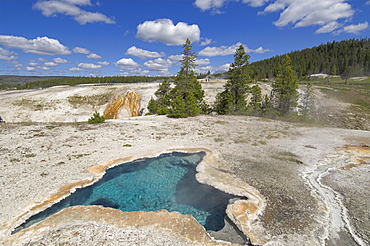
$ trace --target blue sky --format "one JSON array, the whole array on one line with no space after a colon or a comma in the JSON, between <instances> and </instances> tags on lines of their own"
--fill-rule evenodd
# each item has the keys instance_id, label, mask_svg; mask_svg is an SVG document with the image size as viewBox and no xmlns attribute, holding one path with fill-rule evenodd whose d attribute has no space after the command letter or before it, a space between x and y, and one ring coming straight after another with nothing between
<instances>
[{"instance_id":1,"label":"blue sky","mask_svg":"<svg viewBox=\"0 0 370 246\"><path fill-rule=\"evenodd\" d=\"M181 0L33 0L0 0L0 74L29 75L92 76L147 75L153 76L164 75L175 75L179 70L179 62L183 44L188 37L192 42L194 51L198 57L197 72L226 72L237 47L242 43L251 57L251 62L319 45L323 43L348 39L370 37L370 0Z\"/></svg>"}]
</instances>

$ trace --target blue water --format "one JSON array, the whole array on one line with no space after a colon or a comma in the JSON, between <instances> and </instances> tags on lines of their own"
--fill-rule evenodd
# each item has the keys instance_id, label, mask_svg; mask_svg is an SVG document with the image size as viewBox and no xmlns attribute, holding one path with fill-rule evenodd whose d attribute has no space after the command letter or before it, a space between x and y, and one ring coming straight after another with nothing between
<instances>
[{"instance_id":1,"label":"blue water","mask_svg":"<svg viewBox=\"0 0 370 246\"><path fill-rule=\"evenodd\" d=\"M234 198L235 196L222 192L208 185L201 184L195 179L196 167L201 161L206 154L203 152L189 154L173 152L175 153L163 154L158 157L141 159L108 169L102 179L90 186L78 189L73 193L61 201L42 212L31 217L24 223L12 232L15 233L34 224L59 211L66 207L78 205L101 205L105 207L112 207L126 212L133 211L153 211L164 209L171 211L177 211L183 214L190 214L194 216L200 224L208 230L218 231L224 227L224 220L226 207L230 199Z\"/></svg>"}]
</instances>

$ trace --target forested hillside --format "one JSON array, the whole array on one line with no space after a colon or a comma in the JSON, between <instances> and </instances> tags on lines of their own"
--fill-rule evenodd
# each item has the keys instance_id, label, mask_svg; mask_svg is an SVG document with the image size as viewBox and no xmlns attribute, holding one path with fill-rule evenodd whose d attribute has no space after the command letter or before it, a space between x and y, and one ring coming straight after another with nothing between
<instances>
[{"instance_id":1,"label":"forested hillside","mask_svg":"<svg viewBox=\"0 0 370 246\"><path fill-rule=\"evenodd\" d=\"M294 51L287 54L291 57L292 64L298 78L301 78L312 74L323 73L331 75L340 75L345 77L352 76L370 76L370 38L365 38L363 39L351 39L338 42L334 41L311 48L309 48L299 51ZM276 76L276 70L285 55L281 55L260 61L252 63L254 70L254 77L259 79L266 78L271 78Z\"/></svg>"},{"instance_id":2,"label":"forested hillside","mask_svg":"<svg viewBox=\"0 0 370 246\"><path fill-rule=\"evenodd\" d=\"M30 89L45 88L53 86L64 85L69 85L71 86L79 84L83 84L114 83L132 83L147 82L151 82L159 80L164 79L164 77L137 76L108 76L106 77L61 77L59 78L51 77L47 80L43 77L39 80L26 83L22 84L8 83L0 83L0 89L9 89L13 88L20 89Z\"/></svg>"}]
</instances>

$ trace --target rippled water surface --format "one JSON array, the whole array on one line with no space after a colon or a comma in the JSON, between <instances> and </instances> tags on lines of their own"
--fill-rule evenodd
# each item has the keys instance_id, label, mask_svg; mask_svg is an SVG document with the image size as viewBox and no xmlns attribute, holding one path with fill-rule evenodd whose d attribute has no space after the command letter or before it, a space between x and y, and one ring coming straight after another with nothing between
<instances>
[{"instance_id":1,"label":"rippled water surface","mask_svg":"<svg viewBox=\"0 0 370 246\"><path fill-rule=\"evenodd\" d=\"M15 229L13 233L28 227L37 222L42 220L66 207L78 205L101 205L105 207L112 207L126 212L133 211L153 211L164 209L171 211L177 211L183 214L191 214L208 230L220 230L224 225L225 210L229 200L235 196L227 194L207 185L201 184L195 179L196 167L201 161L206 154L203 152L188 154L175 152L168 154L163 154L158 157L141 159L108 169L102 179L90 186L78 189L72 194L56 204L42 212L31 217L23 224L19 227Z\"/></svg>"}]
</instances>

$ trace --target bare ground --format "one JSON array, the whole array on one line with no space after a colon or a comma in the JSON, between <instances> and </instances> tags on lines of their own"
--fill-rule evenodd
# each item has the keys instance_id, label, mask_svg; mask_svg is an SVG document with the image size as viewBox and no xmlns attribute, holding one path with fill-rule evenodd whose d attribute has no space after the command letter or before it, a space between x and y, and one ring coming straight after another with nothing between
<instances>
[{"instance_id":1,"label":"bare ground","mask_svg":"<svg viewBox=\"0 0 370 246\"><path fill-rule=\"evenodd\" d=\"M151 156L172 148L207 148L220 154L228 163L221 170L256 188L266 199L267 205L263 214L255 223L265 229L260 235L264 245L369 245L368 196L369 184L368 180L370 133L366 131L307 126L302 124L242 116L200 116L184 119L171 119L164 116L147 116L108 121L98 125L74 122L90 117L92 111L105 109L82 104L73 112L73 105L68 105L65 99L72 95L93 95L114 89L102 87L62 88L58 87L40 91L20 92L1 92L0 115L7 120L23 123L8 123L0 125L0 154L2 159L0 177L0 208L1 238L5 241L9 236L7 229L8 222L55 192L64 185L94 178L94 174L85 171L89 167L128 156ZM153 227L145 229L136 227L136 232L130 227L107 227L98 223L76 222L77 224L62 224L37 236L28 235L28 241L13 241L14 245L34 245L48 239L48 245L57 245L62 242L72 246L78 243L89 245L87 238L107 240L100 245L108 245L131 232L136 235L128 246L152 241L162 245L181 245L180 239L163 233L153 234ZM147 95L152 95L156 88L143 84L134 89L144 96L143 104L149 100ZM51 105L49 109L31 110L29 104L20 107L14 104L25 98L31 101L31 105ZM233 241L234 234L217 232L214 236L227 241ZM218 90L220 86L208 85L208 98ZM72 123L55 123L52 119L59 121L72 121ZM110 233L115 240L109 241L106 233ZM358 149L345 148L347 145L358 146ZM200 245L191 240L185 244ZM188 229L182 228L183 234ZM37 123L30 121L46 121Z\"/></svg>"}]
</instances>

